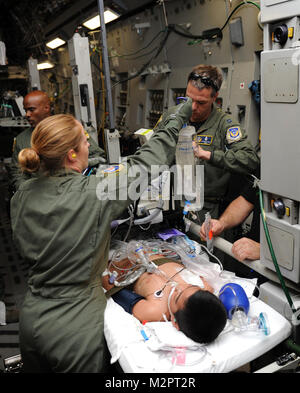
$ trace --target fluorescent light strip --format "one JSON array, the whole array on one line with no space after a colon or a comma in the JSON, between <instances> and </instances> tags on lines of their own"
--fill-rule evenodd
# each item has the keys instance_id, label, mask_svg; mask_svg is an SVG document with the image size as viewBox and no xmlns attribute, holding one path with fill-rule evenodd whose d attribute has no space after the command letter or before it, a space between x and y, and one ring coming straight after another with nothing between
<instances>
[{"instance_id":1,"label":"fluorescent light strip","mask_svg":"<svg viewBox=\"0 0 300 393\"><path fill-rule=\"evenodd\" d=\"M65 44L66 41L65 41L58 37L56 37L56 38L52 40L47 43L46 42L46 46L47 46L52 49L55 49L60 46L64 44Z\"/></svg>"},{"instance_id":2,"label":"fluorescent light strip","mask_svg":"<svg viewBox=\"0 0 300 393\"><path fill-rule=\"evenodd\" d=\"M100 17L101 16L97 15L92 18L88 20L83 23L84 26L91 30L93 30L99 27L100 27ZM105 24L110 22L118 18L119 16L118 14L110 10L106 10L105 12L104 10L104 18Z\"/></svg>"},{"instance_id":3,"label":"fluorescent light strip","mask_svg":"<svg viewBox=\"0 0 300 393\"><path fill-rule=\"evenodd\" d=\"M51 62L47 61L40 63L37 64L37 69L40 70L49 69L54 67L54 66Z\"/></svg>"}]
</instances>

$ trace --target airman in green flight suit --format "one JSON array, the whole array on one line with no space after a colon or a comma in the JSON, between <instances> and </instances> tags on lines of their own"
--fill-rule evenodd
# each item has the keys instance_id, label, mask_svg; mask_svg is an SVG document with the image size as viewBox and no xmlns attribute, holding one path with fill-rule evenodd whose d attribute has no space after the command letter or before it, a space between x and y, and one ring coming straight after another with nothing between
<instances>
[{"instance_id":1,"label":"airman in green flight suit","mask_svg":"<svg viewBox=\"0 0 300 393\"><path fill-rule=\"evenodd\" d=\"M218 96L218 92L222 83L222 75L218 68L210 65L197 65L188 76L188 82L186 92L186 96L192 98L192 115L188 123L195 127L196 134L194 138L195 144L195 154L197 158L197 164L204 165L204 206L200 213L201 220L203 223L205 212L210 211L212 218L219 218L219 206L220 202L227 192L231 173L237 173L246 175L255 171L259 164L259 158L248 138L245 132L238 123L232 117L218 108L215 102ZM162 119L170 115L173 111L175 107L171 107L162 117ZM156 127L162 127L159 123Z\"/></svg>"},{"instance_id":2,"label":"airman in green flight suit","mask_svg":"<svg viewBox=\"0 0 300 393\"><path fill-rule=\"evenodd\" d=\"M22 183L11 200L11 214L13 237L17 246L30 265L28 280L28 289L20 315L20 347L25 372L103 372L105 363L105 344L103 328L106 299L101 283L101 276L107 265L110 242L111 224L132 201L138 178L151 180L151 166L170 165L174 159L178 133L182 126L191 117L191 99L187 102L179 105L172 115L164 119L156 133L136 154L129 156L126 162L108 169L97 175L83 176L82 171L86 167L88 158L88 142L81 124L69 115L55 115L42 120L35 129L32 135L32 148L22 150L19 154L20 167L24 171L38 173L38 175ZM104 182L112 194L105 193ZM116 199L110 198L116 191Z\"/></svg>"}]
</instances>

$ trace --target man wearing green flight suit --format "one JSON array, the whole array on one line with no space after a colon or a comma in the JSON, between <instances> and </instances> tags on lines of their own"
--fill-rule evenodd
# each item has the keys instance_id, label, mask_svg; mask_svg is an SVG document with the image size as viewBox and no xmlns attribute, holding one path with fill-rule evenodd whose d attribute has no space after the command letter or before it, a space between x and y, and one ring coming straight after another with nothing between
<instances>
[{"instance_id":1,"label":"man wearing green flight suit","mask_svg":"<svg viewBox=\"0 0 300 393\"><path fill-rule=\"evenodd\" d=\"M259 159L247 136L238 123L230 115L226 114L215 104L222 81L222 75L218 68L210 65L197 65L188 76L188 82L186 92L186 96L192 98L192 115L190 119L189 124L195 127L196 133L194 140L195 142L195 147L194 151L197 158L197 164L204 165L204 206L198 215L199 220L202 224L206 212L210 210L211 218L219 218L219 212L220 204L226 193L228 188L231 173L246 174L253 173L259 164ZM174 109L172 106L163 116L162 119L166 116L170 115Z\"/></svg>"},{"instance_id":2,"label":"man wearing green flight suit","mask_svg":"<svg viewBox=\"0 0 300 393\"><path fill-rule=\"evenodd\" d=\"M13 190L16 190L19 186L21 182L21 178L24 179L30 178L30 175L21 174L18 164L18 154L23 148L30 147L31 143L31 135L33 130L41 120L51 115L51 105L49 97L45 92L39 90L35 90L25 95L23 103L26 117L31 127L29 127L19 134L14 140L12 160L9 170L10 174L10 183ZM105 153L96 143L93 138L89 138L90 147L89 150L89 158L100 157L105 158Z\"/></svg>"}]
</instances>

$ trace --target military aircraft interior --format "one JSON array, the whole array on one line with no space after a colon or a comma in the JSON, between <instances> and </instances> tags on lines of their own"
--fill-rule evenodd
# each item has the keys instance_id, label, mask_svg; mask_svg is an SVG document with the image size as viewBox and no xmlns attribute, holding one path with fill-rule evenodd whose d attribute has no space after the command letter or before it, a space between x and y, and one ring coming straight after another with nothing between
<instances>
[{"instance_id":1,"label":"military aircraft interior","mask_svg":"<svg viewBox=\"0 0 300 393\"><path fill-rule=\"evenodd\" d=\"M99 308L101 323L87 320L88 334L95 335L91 327L104 337L109 359L106 374L148 374L147 386L158 387L153 375L217 373L300 373L300 136L298 123L300 82L300 0L22 0L1 0L0 26L0 374L43 372L42 365L55 372L90 372L88 361L90 347L78 337L71 350L60 330L74 329L84 317L78 310L72 314L67 305L59 323L59 312L44 308L50 299L83 298L80 287L97 269L99 297L108 303ZM73 169L78 176L67 175L65 184L59 174L42 173L48 164L35 139L46 123L59 115L71 115L84 132L89 148L84 166L81 151L71 148L63 159L60 170ZM211 341L198 342L181 327L177 317L189 302L177 308L176 291L196 286L206 292L206 283L226 314L224 325ZM21 152L28 149L36 153L41 163L36 175L22 169ZM130 289L130 296L138 296L130 313L110 291L111 285L119 295ZM165 308L158 320L150 318L141 303L148 301ZM173 273L157 262L160 256L184 265ZM156 288L142 282L146 274L161 284ZM30 344L42 360L37 367L31 359ZM210 319L199 306L194 319ZM136 164L145 165L146 175L137 176ZM112 196L116 189L129 192L126 197ZM30 304L39 304L39 311L30 311ZM74 193L67 196L67 179ZM46 185L38 198L34 190L42 190L42 183ZM98 228L88 228L93 219ZM57 182L53 196L51 182ZM106 276L109 289L103 284ZM64 209L60 204L65 195Z\"/></svg>"}]
</instances>

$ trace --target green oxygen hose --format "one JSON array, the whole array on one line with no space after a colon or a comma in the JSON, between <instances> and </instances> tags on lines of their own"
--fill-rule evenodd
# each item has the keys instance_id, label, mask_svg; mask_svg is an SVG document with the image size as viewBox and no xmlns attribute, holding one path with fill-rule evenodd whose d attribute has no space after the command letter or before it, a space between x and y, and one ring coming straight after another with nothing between
<instances>
[{"instance_id":1,"label":"green oxygen hose","mask_svg":"<svg viewBox=\"0 0 300 393\"><path fill-rule=\"evenodd\" d=\"M262 193L262 192L259 186L259 198L261 215L264 229L269 249L271 254L272 260L282 288L284 292L288 302L294 314L297 311L294 305L281 273L274 250L272 244L269 232L266 221L264 207Z\"/></svg>"}]
</instances>

